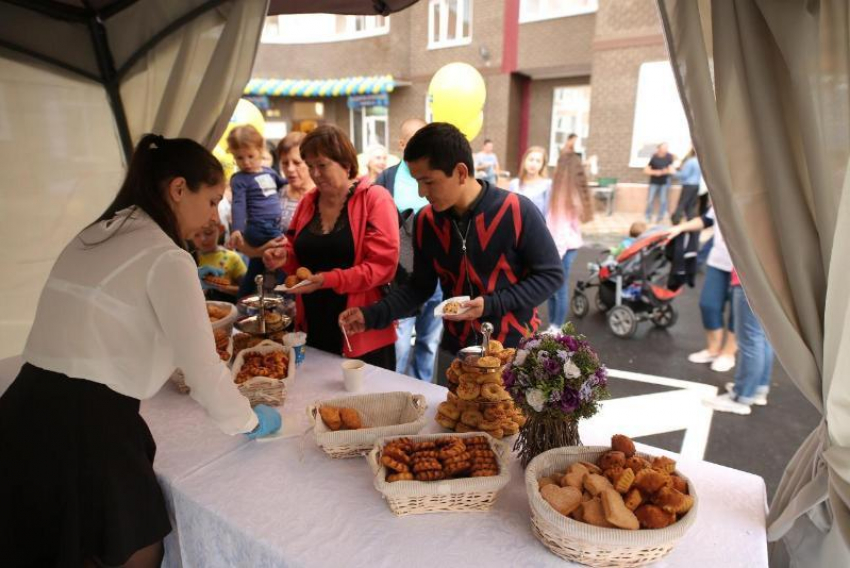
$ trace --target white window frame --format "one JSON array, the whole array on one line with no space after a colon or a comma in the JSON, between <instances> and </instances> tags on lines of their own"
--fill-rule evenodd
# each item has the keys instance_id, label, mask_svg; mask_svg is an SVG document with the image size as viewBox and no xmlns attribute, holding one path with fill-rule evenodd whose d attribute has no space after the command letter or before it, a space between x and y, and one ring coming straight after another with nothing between
<instances>
[{"instance_id":1,"label":"white window frame","mask_svg":"<svg viewBox=\"0 0 850 568\"><path fill-rule=\"evenodd\" d=\"M542 9L532 10L526 0L520 0L519 23L527 23L594 13L598 11L598 0L588 0L585 6L583 2L573 0L540 0L545 3Z\"/></svg>"},{"instance_id":2,"label":"white window frame","mask_svg":"<svg viewBox=\"0 0 850 568\"><path fill-rule=\"evenodd\" d=\"M355 135L355 117L360 121L361 128L360 139L360 149L357 153L362 153L370 146L368 138L367 119L371 122L376 123L383 122L384 139L387 143L383 145L387 147L390 143L389 132L389 106L385 116L379 117L366 117L366 110L369 107L362 107L357 109L357 114L355 114L355 109L349 109L350 113L350 126L349 133L350 137L356 144Z\"/></svg>"},{"instance_id":3,"label":"white window frame","mask_svg":"<svg viewBox=\"0 0 850 568\"><path fill-rule=\"evenodd\" d=\"M430 50L467 45L471 44L473 33L473 0L429 0L428 7L428 43L427 48ZM458 7L455 38L451 39L447 39L448 14L449 16L448 3L449 1L456 2ZM434 8L437 4L440 8L440 28L441 36L438 40L434 41L434 25L435 27ZM463 23L466 16L464 10L468 5L469 33L468 37L462 37L463 29Z\"/></svg>"},{"instance_id":4,"label":"white window frame","mask_svg":"<svg viewBox=\"0 0 850 568\"><path fill-rule=\"evenodd\" d=\"M307 14L290 14L291 15L268 16L261 37L261 43L274 44L286 44L295 45L300 44L329 43L354 40L386 35L390 32L390 16L366 15ZM309 23L308 17L319 17L326 26L332 21L335 25L336 17L345 17L346 31L340 33L326 31L307 38L294 38L280 31L286 21L286 18L301 18L296 22L302 22L305 26ZM365 29L357 31L355 23L357 18L364 18ZM382 18L381 25L378 25L378 18ZM311 29L321 29L320 25Z\"/></svg>"},{"instance_id":5,"label":"white window frame","mask_svg":"<svg viewBox=\"0 0 850 568\"><path fill-rule=\"evenodd\" d=\"M556 164L563 145L556 142L558 133L568 134L573 132L577 134L579 138L575 150L582 153L585 149L581 141L589 136L589 120L590 110L589 106L591 98L590 85L564 85L566 86L555 87L553 91L552 102L550 130L549 151L548 162L551 167ZM577 90L579 89L587 91L587 99L588 103L587 116L586 120L579 123L579 127L558 128L559 118L556 114L556 110L561 102L558 98L570 90Z\"/></svg>"}]
</instances>

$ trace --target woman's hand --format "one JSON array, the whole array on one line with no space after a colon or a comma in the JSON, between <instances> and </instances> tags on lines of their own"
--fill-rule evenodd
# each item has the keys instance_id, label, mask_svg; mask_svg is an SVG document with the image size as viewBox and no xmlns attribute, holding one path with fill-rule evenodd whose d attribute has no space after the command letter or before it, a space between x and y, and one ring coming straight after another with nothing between
<instances>
[{"instance_id":1,"label":"woman's hand","mask_svg":"<svg viewBox=\"0 0 850 568\"><path fill-rule=\"evenodd\" d=\"M351 335L366 331L365 318L361 309L359 308L350 308L341 313L338 319L339 324L346 334Z\"/></svg>"},{"instance_id":2,"label":"woman's hand","mask_svg":"<svg viewBox=\"0 0 850 568\"><path fill-rule=\"evenodd\" d=\"M465 321L478 319L483 315L484 307L484 296L480 296L473 299L462 303L460 307L465 310L464 313L444 315L443 319L454 321Z\"/></svg>"},{"instance_id":3,"label":"woman's hand","mask_svg":"<svg viewBox=\"0 0 850 568\"><path fill-rule=\"evenodd\" d=\"M245 243L243 235L240 231L233 231L227 244L227 248L229 248L232 250L237 250L241 248Z\"/></svg>"},{"instance_id":4,"label":"woman's hand","mask_svg":"<svg viewBox=\"0 0 850 568\"><path fill-rule=\"evenodd\" d=\"M303 284L289 291L290 294L308 294L320 289L323 288L324 282L324 276L321 272L313 275L305 280L311 283L307 284Z\"/></svg>"},{"instance_id":5,"label":"woman's hand","mask_svg":"<svg viewBox=\"0 0 850 568\"><path fill-rule=\"evenodd\" d=\"M287 263L287 251L283 244L277 244L266 249L262 254L263 261L266 267L271 270L278 269Z\"/></svg>"}]
</instances>

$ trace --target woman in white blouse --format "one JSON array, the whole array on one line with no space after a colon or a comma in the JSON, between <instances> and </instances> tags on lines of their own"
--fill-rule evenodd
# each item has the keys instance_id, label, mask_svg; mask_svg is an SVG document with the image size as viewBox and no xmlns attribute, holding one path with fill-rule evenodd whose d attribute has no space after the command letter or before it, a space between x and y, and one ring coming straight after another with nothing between
<instances>
[{"instance_id":1,"label":"woman in white blouse","mask_svg":"<svg viewBox=\"0 0 850 568\"><path fill-rule=\"evenodd\" d=\"M152 468L156 444L138 411L140 400L154 396L176 367L182 368L193 397L226 434L247 433L251 438L271 434L280 428L280 415L268 406L253 409L232 383L230 372L216 353L195 263L183 247L186 239L213 219L224 190L224 174L218 161L203 147L189 139L168 139L150 134L143 137L131 161L127 176L114 202L97 221L82 231L60 254L45 285L23 356L26 365L0 400L0 531L0 557L7 566L160 566L163 538L171 529L162 494Z\"/></svg>"}]
</instances>

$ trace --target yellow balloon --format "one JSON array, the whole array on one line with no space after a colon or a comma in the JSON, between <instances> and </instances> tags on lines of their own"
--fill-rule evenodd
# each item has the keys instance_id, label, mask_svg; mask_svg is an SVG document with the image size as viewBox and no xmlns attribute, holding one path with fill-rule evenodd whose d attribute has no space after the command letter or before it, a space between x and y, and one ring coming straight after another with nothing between
<instances>
[{"instance_id":1,"label":"yellow balloon","mask_svg":"<svg viewBox=\"0 0 850 568\"><path fill-rule=\"evenodd\" d=\"M473 126L474 122L478 120L486 99L486 88L484 80L480 73L473 67L465 63L454 62L446 65L437 71L430 82L428 92L431 99L431 107L434 122L448 122L458 127Z\"/></svg>"},{"instance_id":2,"label":"yellow balloon","mask_svg":"<svg viewBox=\"0 0 850 568\"><path fill-rule=\"evenodd\" d=\"M483 112L479 112L478 116L465 124L457 128L465 135L469 142L472 142L482 129L483 123Z\"/></svg>"},{"instance_id":3,"label":"yellow balloon","mask_svg":"<svg viewBox=\"0 0 850 568\"><path fill-rule=\"evenodd\" d=\"M228 151L227 142L227 138L232 129L238 126L249 124L255 127L261 135L264 135L265 125L265 120L261 110L248 100L240 98L234 111L222 136L214 148L213 153L220 162L225 171L226 179L229 179L237 170L235 162L232 156Z\"/></svg>"}]
</instances>

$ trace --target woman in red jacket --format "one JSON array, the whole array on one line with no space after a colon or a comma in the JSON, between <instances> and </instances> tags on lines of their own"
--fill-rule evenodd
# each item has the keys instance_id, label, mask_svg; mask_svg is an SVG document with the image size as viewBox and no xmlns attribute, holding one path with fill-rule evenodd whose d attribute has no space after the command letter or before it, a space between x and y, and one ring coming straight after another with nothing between
<instances>
[{"instance_id":1,"label":"woman in red jacket","mask_svg":"<svg viewBox=\"0 0 850 568\"><path fill-rule=\"evenodd\" d=\"M310 283L295 289L298 307L296 327L308 334L307 344L319 349L361 359L371 364L391 370L395 369L394 343L396 338L394 326L350 337L350 348L344 341L337 321L341 312L351 307L365 307L381 299L381 288L393 279L397 267L399 252L398 214L391 195L384 187L372 185L368 178L357 179L358 165L356 151L345 133L335 126L325 125L317 128L303 139L300 149L316 187L302 198L292 220L285 239L265 252L264 258L268 268L281 268L290 276L303 266L311 272Z\"/></svg>"}]
</instances>

